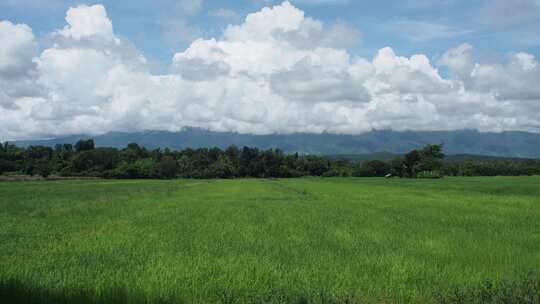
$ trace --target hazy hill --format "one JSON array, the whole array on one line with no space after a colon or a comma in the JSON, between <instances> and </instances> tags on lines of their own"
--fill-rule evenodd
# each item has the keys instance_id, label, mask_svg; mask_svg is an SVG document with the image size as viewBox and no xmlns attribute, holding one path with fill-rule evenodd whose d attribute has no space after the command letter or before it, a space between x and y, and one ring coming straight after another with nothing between
<instances>
[{"instance_id":1,"label":"hazy hill","mask_svg":"<svg viewBox=\"0 0 540 304\"><path fill-rule=\"evenodd\" d=\"M127 133L113 132L91 137L95 139L97 146L118 147L124 147L129 143L135 142L148 148L166 148L177 149L207 147L216 147L225 148L232 145L257 147L265 149L270 148L279 148L286 152L294 152L330 155L349 155L370 154L380 152L391 154L399 154L429 144L435 144L444 143L446 154L468 154L494 156L533 158L540 158L540 134L523 132L484 133L471 130L449 131L373 131L358 135L314 134L299 133L284 135L255 135L224 132L215 132L194 128L187 128L179 132L152 131ZM44 140L13 142L19 146L40 145L54 146L59 143L73 143L82 138L91 138L85 135L75 135L66 137Z\"/></svg>"}]
</instances>

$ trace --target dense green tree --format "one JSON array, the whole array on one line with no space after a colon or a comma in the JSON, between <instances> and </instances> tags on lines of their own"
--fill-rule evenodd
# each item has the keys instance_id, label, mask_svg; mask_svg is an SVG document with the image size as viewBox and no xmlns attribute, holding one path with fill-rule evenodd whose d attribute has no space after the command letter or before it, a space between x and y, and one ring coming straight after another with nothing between
<instances>
[{"instance_id":1,"label":"dense green tree","mask_svg":"<svg viewBox=\"0 0 540 304\"><path fill-rule=\"evenodd\" d=\"M148 151L144 148L135 143L130 143L126 148L122 150L122 159L125 161L129 162L133 162L139 159L150 157Z\"/></svg>"},{"instance_id":2,"label":"dense green tree","mask_svg":"<svg viewBox=\"0 0 540 304\"><path fill-rule=\"evenodd\" d=\"M420 162L421 158L420 152L416 150L413 150L406 154L403 160L402 176L407 177L415 177L416 173L415 168L416 165Z\"/></svg>"},{"instance_id":3,"label":"dense green tree","mask_svg":"<svg viewBox=\"0 0 540 304\"><path fill-rule=\"evenodd\" d=\"M210 165L209 170L209 175L213 177L224 178L232 178L236 177L237 173L234 165L227 155L220 155L217 160Z\"/></svg>"},{"instance_id":4,"label":"dense green tree","mask_svg":"<svg viewBox=\"0 0 540 304\"><path fill-rule=\"evenodd\" d=\"M16 165L14 162L4 159L0 159L0 175L6 172L16 171Z\"/></svg>"},{"instance_id":5,"label":"dense green tree","mask_svg":"<svg viewBox=\"0 0 540 304\"><path fill-rule=\"evenodd\" d=\"M247 177L262 177L263 169L263 165L260 159L260 153L257 148L243 147L240 157L240 175Z\"/></svg>"},{"instance_id":6,"label":"dense green tree","mask_svg":"<svg viewBox=\"0 0 540 304\"><path fill-rule=\"evenodd\" d=\"M118 150L113 148L96 148L98 149L85 150L76 154L73 159L72 162L73 169L75 172L82 173L86 171L95 172L102 172L108 170L114 169L118 165L120 161L120 154Z\"/></svg>"},{"instance_id":7,"label":"dense green tree","mask_svg":"<svg viewBox=\"0 0 540 304\"><path fill-rule=\"evenodd\" d=\"M95 144L93 139L90 139L86 140L80 140L75 144L75 148L76 152L80 152L92 150L95 148Z\"/></svg>"},{"instance_id":8,"label":"dense green tree","mask_svg":"<svg viewBox=\"0 0 540 304\"><path fill-rule=\"evenodd\" d=\"M406 154L402 162L401 176L408 177L417 177L419 173L423 173L423 176L440 176L442 171L444 155L442 145L428 145L420 150L413 150ZM396 171L397 169L398 161L396 160L393 166Z\"/></svg>"},{"instance_id":9,"label":"dense green tree","mask_svg":"<svg viewBox=\"0 0 540 304\"><path fill-rule=\"evenodd\" d=\"M330 167L328 159L321 157L309 155L309 156L304 157L304 170L302 170L306 173L303 175L316 176L322 176L329 168Z\"/></svg>"},{"instance_id":10,"label":"dense green tree","mask_svg":"<svg viewBox=\"0 0 540 304\"><path fill-rule=\"evenodd\" d=\"M367 161L361 163L358 170L355 174L356 176L365 177L383 177L390 173L391 173L392 167L390 164L383 161L377 160L373 160Z\"/></svg>"},{"instance_id":11,"label":"dense green tree","mask_svg":"<svg viewBox=\"0 0 540 304\"><path fill-rule=\"evenodd\" d=\"M443 165L443 160L445 156L443 152L443 148L442 145L428 145L419 151L420 159L414 167L415 174L422 172L441 172Z\"/></svg>"},{"instance_id":12,"label":"dense green tree","mask_svg":"<svg viewBox=\"0 0 540 304\"><path fill-rule=\"evenodd\" d=\"M47 178L52 172L52 164L49 162L45 160L40 160L42 161L38 161L35 166L35 173L45 178Z\"/></svg>"},{"instance_id":13,"label":"dense green tree","mask_svg":"<svg viewBox=\"0 0 540 304\"><path fill-rule=\"evenodd\" d=\"M155 169L156 167L155 174L156 172L158 178L171 179L176 177L178 170L178 165L176 160L170 156L165 156L158 162L156 164Z\"/></svg>"},{"instance_id":14,"label":"dense green tree","mask_svg":"<svg viewBox=\"0 0 540 304\"><path fill-rule=\"evenodd\" d=\"M391 170L390 172L393 176L397 176L402 177L405 175L406 171L406 169L403 157L396 157L391 160L390 161Z\"/></svg>"},{"instance_id":15,"label":"dense green tree","mask_svg":"<svg viewBox=\"0 0 540 304\"><path fill-rule=\"evenodd\" d=\"M32 160L48 160L52 159L53 153L53 149L49 147L39 146L31 146L26 149L26 158Z\"/></svg>"}]
</instances>

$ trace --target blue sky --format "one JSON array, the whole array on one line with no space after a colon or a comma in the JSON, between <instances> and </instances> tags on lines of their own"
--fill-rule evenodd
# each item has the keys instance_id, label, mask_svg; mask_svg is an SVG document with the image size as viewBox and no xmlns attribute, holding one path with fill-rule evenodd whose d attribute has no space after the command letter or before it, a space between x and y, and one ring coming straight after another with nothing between
<instances>
[{"instance_id":1,"label":"blue sky","mask_svg":"<svg viewBox=\"0 0 540 304\"><path fill-rule=\"evenodd\" d=\"M540 0L405 0L401 1L303 0L278 1L270 0L147 0L137 1L115 0L90 1L72 0L0 0L0 140L49 137L73 134L98 134L113 131L165 130L178 131L185 127L196 127L219 131L261 134L304 132L319 133L359 134L374 129L412 130L445 130L470 129L495 132L513 130L540 132Z\"/></svg>"},{"instance_id":2,"label":"blue sky","mask_svg":"<svg viewBox=\"0 0 540 304\"><path fill-rule=\"evenodd\" d=\"M360 31L362 40L348 47L351 53L371 58L382 47L389 46L404 56L422 52L435 59L450 48L463 43L471 43L485 58L502 59L508 52L523 51L537 55L540 53L540 1L442 0L407 0L403 1L385 0L378 1L328 0L290 1L312 17L327 22L341 21ZM38 37L42 37L56 29L64 27L64 16L68 8L80 4L103 4L113 22L116 34L127 38L150 59L155 60L161 68L169 65L173 54L187 47L194 37L219 37L223 29L229 24L239 24L247 14L257 11L267 5L280 3L280 1L250 0L221 1L211 0L195 0L182 2L178 0L141 0L137 1L119 0L86 1L58 0L2 0L0 4L0 18L30 25ZM182 26L189 34L174 31Z\"/></svg>"}]
</instances>

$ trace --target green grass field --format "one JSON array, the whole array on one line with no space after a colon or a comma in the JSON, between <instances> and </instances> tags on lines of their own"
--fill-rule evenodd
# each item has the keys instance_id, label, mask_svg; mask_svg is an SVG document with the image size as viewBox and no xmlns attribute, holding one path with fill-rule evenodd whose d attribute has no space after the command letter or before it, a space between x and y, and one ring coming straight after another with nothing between
<instances>
[{"instance_id":1,"label":"green grass field","mask_svg":"<svg viewBox=\"0 0 540 304\"><path fill-rule=\"evenodd\" d=\"M0 182L0 291L4 298L38 303L83 302L230 302L314 302L459 302L459 297L504 296L540 302L540 177L449 178L442 180L329 179L177 181L106 181Z\"/></svg>"}]
</instances>

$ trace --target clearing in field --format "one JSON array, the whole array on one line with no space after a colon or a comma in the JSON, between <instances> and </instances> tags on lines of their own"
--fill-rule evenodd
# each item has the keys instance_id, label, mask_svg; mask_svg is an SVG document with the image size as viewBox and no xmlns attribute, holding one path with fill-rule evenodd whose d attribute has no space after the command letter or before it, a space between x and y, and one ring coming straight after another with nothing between
<instances>
[{"instance_id":1,"label":"clearing in field","mask_svg":"<svg viewBox=\"0 0 540 304\"><path fill-rule=\"evenodd\" d=\"M450 178L442 180L327 179L179 181L106 181L0 182L0 292L5 299L45 302L138 302L142 301L185 302L413 302L456 301L470 297L521 297L539 301L540 237L540 177L517 178Z\"/></svg>"}]
</instances>

